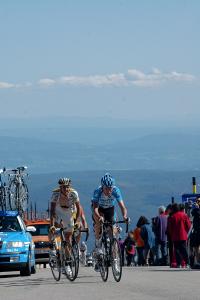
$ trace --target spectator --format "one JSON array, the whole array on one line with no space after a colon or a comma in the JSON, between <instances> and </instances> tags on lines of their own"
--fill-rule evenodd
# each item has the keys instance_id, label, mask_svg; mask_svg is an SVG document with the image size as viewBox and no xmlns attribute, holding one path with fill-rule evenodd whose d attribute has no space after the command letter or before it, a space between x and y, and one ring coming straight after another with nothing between
<instances>
[{"instance_id":1,"label":"spectator","mask_svg":"<svg viewBox=\"0 0 200 300\"><path fill-rule=\"evenodd\" d=\"M155 243L155 239L153 231L149 221L148 220L145 216L141 216L138 221L137 225L141 228L141 236L144 242L144 253L145 265L148 266L149 266L150 260L150 255L152 254L153 257L153 250Z\"/></svg>"},{"instance_id":2,"label":"spectator","mask_svg":"<svg viewBox=\"0 0 200 300\"><path fill-rule=\"evenodd\" d=\"M167 228L166 232L167 234L167 238L169 253L169 264L171 268L173 265L173 260L174 252L173 243L171 239L171 237L169 233L169 230L168 225L170 222L170 221L172 214L172 204L169 204L166 208L165 214L168 216L167 223Z\"/></svg>"},{"instance_id":3,"label":"spectator","mask_svg":"<svg viewBox=\"0 0 200 300\"><path fill-rule=\"evenodd\" d=\"M129 232L127 237L124 242L124 245L126 250L126 254L127 266L131 266L134 261L134 258L136 253L135 248L135 244L133 236L133 233L131 232Z\"/></svg>"},{"instance_id":4,"label":"spectator","mask_svg":"<svg viewBox=\"0 0 200 300\"><path fill-rule=\"evenodd\" d=\"M196 207L192 210L191 214L193 218L193 226L192 231L190 237L190 245L194 250L195 261L195 265L196 265L200 266L200 198L197 198L196 203Z\"/></svg>"},{"instance_id":5,"label":"spectator","mask_svg":"<svg viewBox=\"0 0 200 300\"><path fill-rule=\"evenodd\" d=\"M144 242L142 238L140 232L141 234L141 229L142 228L138 227L138 223L137 226L134 230L133 233L133 237L135 241L136 245L137 255L137 262L138 266L143 266L145 264L144 255Z\"/></svg>"},{"instance_id":6,"label":"spectator","mask_svg":"<svg viewBox=\"0 0 200 300\"><path fill-rule=\"evenodd\" d=\"M172 213L173 213L168 223L168 229L171 239L173 242L175 253L177 265L177 267L181 267L181 260L183 259L186 265L186 267L189 267L189 261L187 249L187 245L188 233L190 229L191 225L191 223L188 217L184 212L180 211L179 212L179 207L177 203L173 203L175 204L172 204Z\"/></svg>"},{"instance_id":7,"label":"spectator","mask_svg":"<svg viewBox=\"0 0 200 300\"><path fill-rule=\"evenodd\" d=\"M154 220L153 226L153 230L155 235L155 249L156 261L156 265L167 265L167 233L166 235L167 229L167 216L165 213L165 208L164 206L160 206L158 209L158 214L159 214Z\"/></svg>"}]
</instances>

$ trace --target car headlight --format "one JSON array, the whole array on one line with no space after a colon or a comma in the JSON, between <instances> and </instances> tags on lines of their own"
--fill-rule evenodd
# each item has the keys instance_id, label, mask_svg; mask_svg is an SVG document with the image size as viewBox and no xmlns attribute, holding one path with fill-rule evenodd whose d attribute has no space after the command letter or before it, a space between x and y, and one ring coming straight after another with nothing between
<instances>
[{"instance_id":1,"label":"car headlight","mask_svg":"<svg viewBox=\"0 0 200 300\"><path fill-rule=\"evenodd\" d=\"M24 242L20 241L11 241L13 242L8 242L6 247L9 248L19 248L24 246Z\"/></svg>"}]
</instances>

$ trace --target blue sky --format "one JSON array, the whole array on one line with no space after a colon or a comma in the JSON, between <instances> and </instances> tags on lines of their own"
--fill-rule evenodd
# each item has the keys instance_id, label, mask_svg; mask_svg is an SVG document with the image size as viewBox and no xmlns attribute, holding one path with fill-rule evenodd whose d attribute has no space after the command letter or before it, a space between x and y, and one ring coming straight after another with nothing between
<instances>
[{"instance_id":1,"label":"blue sky","mask_svg":"<svg viewBox=\"0 0 200 300\"><path fill-rule=\"evenodd\" d=\"M120 119L169 121L174 120L186 121L198 118L200 107L199 93L200 89L200 42L199 38L200 32L200 1L169 0L165 1L135 0L92 0L73 0L41 1L9 0L0 2L0 34L1 38L0 57L0 94L1 116L15 118L59 116L103 117Z\"/></svg>"}]
</instances>

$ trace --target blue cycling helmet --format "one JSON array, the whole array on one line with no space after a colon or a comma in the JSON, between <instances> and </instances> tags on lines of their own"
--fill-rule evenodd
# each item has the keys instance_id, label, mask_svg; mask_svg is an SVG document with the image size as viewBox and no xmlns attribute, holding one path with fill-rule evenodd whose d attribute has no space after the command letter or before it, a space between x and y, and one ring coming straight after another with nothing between
<instances>
[{"instance_id":1,"label":"blue cycling helmet","mask_svg":"<svg viewBox=\"0 0 200 300\"><path fill-rule=\"evenodd\" d=\"M101 185L104 186L109 187L113 187L115 183L114 177L113 179L112 176L108 173L106 173L101 179Z\"/></svg>"}]
</instances>

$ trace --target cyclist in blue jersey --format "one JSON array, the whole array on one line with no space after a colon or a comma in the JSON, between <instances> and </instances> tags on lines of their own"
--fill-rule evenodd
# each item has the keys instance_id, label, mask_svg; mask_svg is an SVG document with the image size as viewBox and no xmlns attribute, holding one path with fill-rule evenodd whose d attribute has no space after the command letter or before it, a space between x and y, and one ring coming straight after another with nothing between
<instances>
[{"instance_id":1,"label":"cyclist in blue jersey","mask_svg":"<svg viewBox=\"0 0 200 300\"><path fill-rule=\"evenodd\" d=\"M115 206L117 202L121 210L122 215L125 221L128 220L127 215L127 210L124 204L121 193L120 189L116 186L115 185L115 181L109 173L106 173L101 179L101 184L94 192L92 199L92 204L94 224L95 235L96 241L95 240L96 249L96 253L100 253L101 251L101 241L99 240L100 236L100 226L102 221L114 221L116 217L115 212Z\"/></svg>"}]
</instances>

